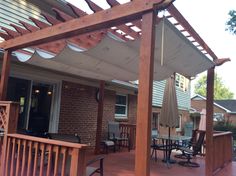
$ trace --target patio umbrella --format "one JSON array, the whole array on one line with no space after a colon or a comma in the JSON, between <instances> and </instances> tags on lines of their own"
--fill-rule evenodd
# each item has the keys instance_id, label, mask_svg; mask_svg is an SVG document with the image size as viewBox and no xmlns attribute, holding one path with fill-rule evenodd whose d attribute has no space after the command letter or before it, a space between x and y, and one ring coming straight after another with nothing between
<instances>
[{"instance_id":1,"label":"patio umbrella","mask_svg":"<svg viewBox=\"0 0 236 176\"><path fill-rule=\"evenodd\" d=\"M199 126L199 130L206 131L206 109L202 109L201 114L201 116Z\"/></svg>"},{"instance_id":2,"label":"patio umbrella","mask_svg":"<svg viewBox=\"0 0 236 176\"><path fill-rule=\"evenodd\" d=\"M179 117L178 110L177 101L175 85L175 80L174 76L171 76L171 77L167 79L165 88L164 93L162 106L160 116L160 121L159 121L161 126L168 127L168 139L166 144L170 147L170 128L174 128L174 127L178 126L178 115ZM167 163L171 163L172 162L170 159L170 150L168 150L169 151L169 155L165 155L167 156L166 161ZM167 153L167 149L166 151Z\"/></svg>"},{"instance_id":3,"label":"patio umbrella","mask_svg":"<svg viewBox=\"0 0 236 176\"><path fill-rule=\"evenodd\" d=\"M159 122L161 126L172 128L178 126L178 115L179 117L178 110L177 101L175 84L175 80L174 76L171 76L171 77L167 79L165 88L163 97L163 101L160 116L160 120Z\"/></svg>"}]
</instances>

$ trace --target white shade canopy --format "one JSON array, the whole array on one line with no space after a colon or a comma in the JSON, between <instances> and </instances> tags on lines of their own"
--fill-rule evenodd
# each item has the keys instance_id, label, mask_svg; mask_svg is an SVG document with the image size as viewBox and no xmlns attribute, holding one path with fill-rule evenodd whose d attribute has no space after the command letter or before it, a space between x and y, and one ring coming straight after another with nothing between
<instances>
[{"instance_id":1,"label":"white shade canopy","mask_svg":"<svg viewBox=\"0 0 236 176\"><path fill-rule=\"evenodd\" d=\"M44 53L43 55L42 51L35 51L33 55L29 58L24 54L16 52L16 56L21 60L29 64L49 69L68 73L84 77L102 80L113 80L113 79L125 81L129 81L138 80L139 72L139 57L140 39L134 41L124 42L115 39L115 38L108 34L102 40L102 41L93 48L83 51L77 47L68 44L58 55L50 57L50 54ZM155 45L154 78L154 80L162 80L168 78L175 72L182 74L182 75L191 77L208 69L215 64L200 51L172 24L167 19L163 21L165 22L164 48L161 47L162 22L158 23L155 30L156 34ZM162 48L164 51L163 64L162 66L160 57Z\"/></svg>"}]
</instances>

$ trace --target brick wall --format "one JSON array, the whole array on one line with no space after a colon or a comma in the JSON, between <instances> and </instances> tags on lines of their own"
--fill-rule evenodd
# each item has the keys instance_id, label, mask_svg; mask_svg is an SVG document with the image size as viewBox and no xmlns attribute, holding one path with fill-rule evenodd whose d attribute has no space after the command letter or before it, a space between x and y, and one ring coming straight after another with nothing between
<instances>
[{"instance_id":1,"label":"brick wall","mask_svg":"<svg viewBox=\"0 0 236 176\"><path fill-rule=\"evenodd\" d=\"M95 145L97 112L98 104L95 98L97 88L89 86L82 85L75 83L63 81L62 85L61 100L61 105L59 123L59 127L58 132L61 133L72 134L77 133L81 138L83 143L89 143L93 146ZM104 107L103 122L102 127L103 129L102 134L102 138L107 138L107 121L114 121L116 92L111 90L105 90L104 99ZM129 95L128 112L128 120L124 121L130 123L135 123L137 106L137 97L134 95Z\"/></svg>"},{"instance_id":2,"label":"brick wall","mask_svg":"<svg viewBox=\"0 0 236 176\"><path fill-rule=\"evenodd\" d=\"M172 135L177 134L175 135L179 134L179 133L183 135L183 132L185 131L183 131L185 123L190 122L191 122L190 115L188 111L180 110L179 109L179 114L182 114L181 125L181 130L179 131L176 130L176 128L172 128L171 130L171 133ZM168 128L160 126L158 126L158 129L161 134L168 134ZM153 107L152 110L154 113L158 113L158 115L159 113L158 118L160 118L160 114L161 108L157 107Z\"/></svg>"}]
</instances>

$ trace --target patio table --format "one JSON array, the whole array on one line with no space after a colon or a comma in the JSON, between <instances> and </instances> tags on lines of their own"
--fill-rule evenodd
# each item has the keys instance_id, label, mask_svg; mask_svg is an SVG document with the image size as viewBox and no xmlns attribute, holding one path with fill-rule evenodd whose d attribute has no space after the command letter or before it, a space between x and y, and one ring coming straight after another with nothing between
<instances>
[{"instance_id":1,"label":"patio table","mask_svg":"<svg viewBox=\"0 0 236 176\"><path fill-rule=\"evenodd\" d=\"M167 162L165 163L170 164L175 163L175 160L171 160L170 155L171 157L171 151L174 149L178 149L178 148L181 142L182 144L188 142L186 141L190 141L191 137L187 136L183 136L171 135L172 136L164 135L159 135L155 138L158 140L158 139L163 141L163 145L164 143L166 147L165 154L166 158L163 159L163 162Z\"/></svg>"}]
</instances>

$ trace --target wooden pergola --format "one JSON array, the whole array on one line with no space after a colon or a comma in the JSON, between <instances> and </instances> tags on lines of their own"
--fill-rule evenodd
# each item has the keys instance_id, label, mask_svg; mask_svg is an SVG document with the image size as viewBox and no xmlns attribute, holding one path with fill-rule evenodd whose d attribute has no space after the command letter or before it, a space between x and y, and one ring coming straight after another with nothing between
<instances>
[{"instance_id":1,"label":"wooden pergola","mask_svg":"<svg viewBox=\"0 0 236 176\"><path fill-rule=\"evenodd\" d=\"M10 69L10 58L13 51L28 47L34 47L44 49L48 49L50 52L57 53L56 46L62 44L64 39L69 39L84 48L88 48L95 45L100 41L103 34L108 31L125 41L135 39L141 37L140 58L139 65L139 88L138 99L137 124L135 166L135 175L138 176L150 175L150 147L151 117L153 79L154 43L155 33L154 28L159 19L156 14L161 10L167 9L168 13L165 17L174 19L177 21L174 25L182 27L181 32L187 32L186 38L193 38L192 42L205 54L209 56L215 61L216 65L222 64L225 60L220 60L184 18L178 10L172 5L173 0L137 0L121 5L115 0L107 0L107 3L112 7L106 10L103 9L90 0L86 0L89 6L94 12L94 14L88 15L82 10L70 4L68 4L72 11L74 16L69 15L56 8L53 8L61 21L47 14L42 14L51 25L42 22L35 19L30 19L38 26L35 27L21 21L24 28L20 28L16 26L12 25L17 31L1 28L7 32L5 33L0 32L0 36L4 38L4 42L0 43L0 48L4 49L4 54L1 77L0 90L0 98L3 102L6 98L7 87ZM213 153L213 99L214 77L214 67L208 70L207 75L207 101L206 106L207 112L206 125L207 123L206 138L206 175L210 176L213 172L213 161L212 157ZM97 119L96 147L95 152L98 153L100 144L102 119L103 113L104 85L104 81L100 81L100 94ZM135 26L142 30L138 32L131 29ZM124 34L116 32L120 29ZM124 25L130 21L131 25ZM86 44L83 40L87 40Z\"/></svg>"}]
</instances>

